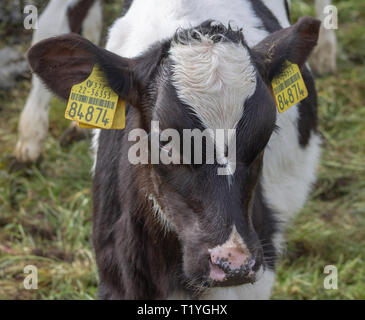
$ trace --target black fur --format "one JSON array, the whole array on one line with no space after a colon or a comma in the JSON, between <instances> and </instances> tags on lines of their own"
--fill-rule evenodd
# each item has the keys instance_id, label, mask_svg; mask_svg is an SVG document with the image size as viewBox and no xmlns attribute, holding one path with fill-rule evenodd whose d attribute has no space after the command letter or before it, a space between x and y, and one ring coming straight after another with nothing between
<instances>
[{"instance_id":1,"label":"black fur","mask_svg":"<svg viewBox=\"0 0 365 320\"><path fill-rule=\"evenodd\" d=\"M83 33L82 32L82 25L84 21L87 16L89 11L94 4L96 0L79 0L73 7L69 7L67 11L68 21L69 19L69 24L71 32L79 34Z\"/></svg>"}]
</instances>

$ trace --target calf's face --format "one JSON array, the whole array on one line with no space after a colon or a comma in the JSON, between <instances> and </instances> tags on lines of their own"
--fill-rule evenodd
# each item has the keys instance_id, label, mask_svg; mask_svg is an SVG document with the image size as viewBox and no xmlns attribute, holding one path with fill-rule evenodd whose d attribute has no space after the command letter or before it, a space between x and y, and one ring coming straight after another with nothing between
<instances>
[{"instance_id":1,"label":"calf's face","mask_svg":"<svg viewBox=\"0 0 365 320\"><path fill-rule=\"evenodd\" d=\"M235 130L233 135L226 137L222 146L215 148L213 162L194 163L195 150L190 144L188 154L182 143L176 147L168 138L164 143L157 140L162 151L181 159L181 164L157 164L149 166L151 182L147 195L153 202L161 222L179 237L183 253L183 272L185 280L194 287L215 286L230 286L256 281L258 272L265 266L261 240L253 223L253 202L263 163L263 152L275 127L276 109L269 84L274 76L281 72L284 62L288 60L302 67L318 38L319 22L311 18L302 18L298 23L271 35L253 48L248 48L240 31L234 31L219 24L209 21L194 29L177 31L173 39L155 45L139 57L132 59L123 58L96 46L76 35L67 35L46 40L34 46L27 55L32 68L52 91L66 100L73 85L81 82L87 78L96 63L102 68L112 89L139 111L144 128L152 137L151 121L158 121L161 130L174 129L183 142L184 129L194 129L202 132L206 129ZM218 141L208 134L203 141L201 152L207 154L208 139L217 145ZM230 144L235 144L233 159L229 154ZM218 169L225 169L228 174L218 175ZM186 157L193 158L185 164Z\"/></svg>"}]
</instances>

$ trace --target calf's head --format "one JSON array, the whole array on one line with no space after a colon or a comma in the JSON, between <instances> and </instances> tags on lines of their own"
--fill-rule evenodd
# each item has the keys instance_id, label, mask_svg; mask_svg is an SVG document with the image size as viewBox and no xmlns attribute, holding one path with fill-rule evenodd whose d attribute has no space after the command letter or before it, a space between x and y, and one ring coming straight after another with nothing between
<instances>
[{"instance_id":1,"label":"calf's head","mask_svg":"<svg viewBox=\"0 0 365 320\"><path fill-rule=\"evenodd\" d=\"M227 162L180 164L156 164L148 167L152 183L147 193L163 223L167 224L170 232L175 232L182 246L184 278L193 285L230 286L255 281L257 274L265 265L262 235L255 229L253 204L263 162L263 152L275 128L276 108L269 82L280 72L286 59L302 67L318 38L319 21L310 18L303 18L289 28L274 33L252 48L248 48L241 32L210 21L190 30L178 30L172 39L156 44L139 57L128 59L109 52L76 35L71 34L46 40L35 45L29 52L28 57L31 67L50 89L62 98L67 99L73 85L81 82L87 78L96 63L102 68L111 88L139 112L141 127L151 134L151 121L159 121L160 129L175 129L181 136L184 129L235 129L235 163L230 163L230 158L226 156ZM168 142L160 144L160 149L184 158L186 150ZM217 168L234 166L231 175L217 175ZM224 159L227 150L215 149ZM194 157L193 152L188 156Z\"/></svg>"}]
</instances>

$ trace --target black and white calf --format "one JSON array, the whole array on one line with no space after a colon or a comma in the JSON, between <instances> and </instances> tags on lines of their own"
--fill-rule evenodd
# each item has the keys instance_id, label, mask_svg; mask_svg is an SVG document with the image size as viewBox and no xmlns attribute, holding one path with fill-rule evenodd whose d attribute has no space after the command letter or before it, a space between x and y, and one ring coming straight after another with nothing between
<instances>
[{"instance_id":1,"label":"black and white calf","mask_svg":"<svg viewBox=\"0 0 365 320\"><path fill-rule=\"evenodd\" d=\"M76 35L67 35L43 41L33 47L28 56L31 67L52 91L64 99L68 98L71 87L87 78L96 63L103 69L111 87L127 102L127 128L122 131L96 130L93 143L95 152L94 195L94 222L93 239L100 278L100 299L163 299L184 298L219 299L269 299L274 281L275 265L282 243L282 235L288 221L302 208L315 179L320 150L320 138L317 132L317 98L313 80L305 62L317 42L320 25L318 20L306 16L290 27L284 0L273 9L271 1L243 0L157 0L153 1L135 0L127 14L112 26L106 51ZM218 163L197 165L132 165L128 160L128 150L134 144L127 139L131 130L140 128L150 133L152 120L159 121L161 129L172 128L181 133L185 129L236 129L236 172L229 178L217 175ZM277 113L270 84L274 76L280 73L286 59L299 65L309 92L309 97L283 114Z\"/></svg>"}]
</instances>

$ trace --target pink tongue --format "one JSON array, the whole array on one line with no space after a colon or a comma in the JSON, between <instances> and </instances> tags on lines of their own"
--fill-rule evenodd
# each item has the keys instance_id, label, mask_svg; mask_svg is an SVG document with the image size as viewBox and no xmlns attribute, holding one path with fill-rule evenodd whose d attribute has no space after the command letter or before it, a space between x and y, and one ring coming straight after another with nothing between
<instances>
[{"instance_id":1,"label":"pink tongue","mask_svg":"<svg viewBox=\"0 0 365 320\"><path fill-rule=\"evenodd\" d=\"M223 270L216 266L212 264L210 264L210 278L215 281L224 281L226 276L225 272Z\"/></svg>"}]
</instances>

